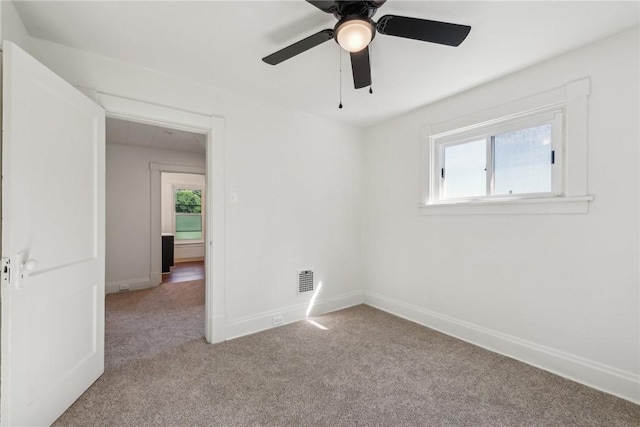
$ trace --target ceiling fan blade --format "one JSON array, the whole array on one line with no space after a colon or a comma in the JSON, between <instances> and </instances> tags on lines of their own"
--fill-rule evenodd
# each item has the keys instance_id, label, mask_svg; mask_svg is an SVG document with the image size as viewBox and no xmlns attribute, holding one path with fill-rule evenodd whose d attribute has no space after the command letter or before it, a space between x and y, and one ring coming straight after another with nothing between
<instances>
[{"instance_id":1,"label":"ceiling fan blade","mask_svg":"<svg viewBox=\"0 0 640 427\"><path fill-rule=\"evenodd\" d=\"M334 13L338 10L339 6L336 1L326 1L318 0L320 1L312 0L305 0L309 3L324 12L329 13Z\"/></svg>"},{"instance_id":2,"label":"ceiling fan blade","mask_svg":"<svg viewBox=\"0 0 640 427\"><path fill-rule=\"evenodd\" d=\"M276 65L297 55L304 52L333 38L333 29L327 29L321 31L295 43L261 59L266 63L272 65Z\"/></svg>"},{"instance_id":3,"label":"ceiling fan blade","mask_svg":"<svg viewBox=\"0 0 640 427\"><path fill-rule=\"evenodd\" d=\"M392 15L385 15L379 19L376 29L381 34L388 35L453 46L459 46L465 39L471 30L470 26L415 18Z\"/></svg>"},{"instance_id":4,"label":"ceiling fan blade","mask_svg":"<svg viewBox=\"0 0 640 427\"><path fill-rule=\"evenodd\" d=\"M355 89L363 88L371 85L371 75L369 53L369 48L368 47L358 52L353 52L350 54L351 58L352 69Z\"/></svg>"}]
</instances>

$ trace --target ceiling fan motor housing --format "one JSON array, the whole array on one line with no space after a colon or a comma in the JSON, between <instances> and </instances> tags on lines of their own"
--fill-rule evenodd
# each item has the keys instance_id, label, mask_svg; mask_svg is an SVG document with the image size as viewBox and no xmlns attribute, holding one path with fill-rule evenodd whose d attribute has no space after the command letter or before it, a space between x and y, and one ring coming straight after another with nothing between
<instances>
[{"instance_id":1,"label":"ceiling fan motor housing","mask_svg":"<svg viewBox=\"0 0 640 427\"><path fill-rule=\"evenodd\" d=\"M370 18L374 16L378 8L386 1L361 0L359 1L349 1L337 2L332 7L331 13L340 21L349 16L354 15L360 16L362 18Z\"/></svg>"}]
</instances>

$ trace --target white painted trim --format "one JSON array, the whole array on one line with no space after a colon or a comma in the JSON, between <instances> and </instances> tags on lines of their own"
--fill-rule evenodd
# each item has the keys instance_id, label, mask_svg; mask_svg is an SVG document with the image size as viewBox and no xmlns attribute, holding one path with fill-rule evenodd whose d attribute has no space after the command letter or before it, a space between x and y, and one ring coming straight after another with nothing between
<instances>
[{"instance_id":1,"label":"white painted trim","mask_svg":"<svg viewBox=\"0 0 640 427\"><path fill-rule=\"evenodd\" d=\"M96 100L107 112L108 117L131 121L157 126L162 126L169 127L174 129L198 133L207 133L211 128L211 115L194 112L134 99L122 96L110 94L98 90L94 92ZM90 89L84 89L85 93Z\"/></svg>"},{"instance_id":2,"label":"white painted trim","mask_svg":"<svg viewBox=\"0 0 640 427\"><path fill-rule=\"evenodd\" d=\"M228 340L255 333L273 328L272 321L273 317L282 316L284 321L281 325L288 324L302 320L306 318L306 312L309 302L284 308L230 320L226 325L226 339ZM313 314L315 316L361 304L363 303L363 291L353 291L346 294L314 301Z\"/></svg>"},{"instance_id":3,"label":"white painted trim","mask_svg":"<svg viewBox=\"0 0 640 427\"><path fill-rule=\"evenodd\" d=\"M220 324L225 319L226 307L225 290L226 286L225 265L225 211L226 207L225 170L225 136L226 124L223 118L212 116L210 120L210 130L207 136L207 169L206 194L207 228L205 240L205 255L207 262L205 270L205 280L207 284L205 294L207 311L206 318L210 320L206 324L205 334L208 342L213 343L224 341L223 328Z\"/></svg>"},{"instance_id":4,"label":"white painted trim","mask_svg":"<svg viewBox=\"0 0 640 427\"><path fill-rule=\"evenodd\" d=\"M202 175L206 174L206 168L198 167L197 166L181 165L167 164L150 162L150 170L163 172L178 173L188 173Z\"/></svg>"},{"instance_id":5,"label":"white painted trim","mask_svg":"<svg viewBox=\"0 0 640 427\"><path fill-rule=\"evenodd\" d=\"M371 306L481 347L548 371L563 377L636 403L640 403L640 375L626 371L542 345L448 316L370 291L365 291L364 303Z\"/></svg>"},{"instance_id":6,"label":"white painted trim","mask_svg":"<svg viewBox=\"0 0 640 427\"><path fill-rule=\"evenodd\" d=\"M192 132L207 134L206 193L206 223L211 225L207 227L205 241L205 256L207 263L205 270L205 296L206 314L205 335L208 342L212 343L224 341L224 337L220 332L219 319L225 319L225 237L225 163L224 159L225 147L225 119L214 115L195 112L138 100L119 95L111 94L95 90L96 100L105 110L107 117L115 118L157 126ZM151 232L152 241L156 240L156 247L161 248L161 224L159 218L157 224L152 222L151 227L159 232ZM161 256L158 271L151 270L150 280L161 280ZM160 175L160 169L151 169L151 175ZM153 182L157 182L159 190L159 180L152 180L152 195L154 188ZM174 172L169 167L168 172Z\"/></svg>"},{"instance_id":7,"label":"white painted trim","mask_svg":"<svg viewBox=\"0 0 640 427\"><path fill-rule=\"evenodd\" d=\"M486 126L503 121L507 118L516 117L530 114L538 110L543 110L559 106L573 100L588 97L590 93L590 78L586 77L582 79L568 83L564 86L501 104L496 106L441 122L427 125L421 129L421 139L426 139L434 135L441 135L453 131L461 131L467 127Z\"/></svg>"},{"instance_id":8,"label":"white painted trim","mask_svg":"<svg viewBox=\"0 0 640 427\"><path fill-rule=\"evenodd\" d=\"M149 280L151 283L155 283L160 284L162 281L162 273L160 272L156 272L154 273L150 273Z\"/></svg>"},{"instance_id":9,"label":"white painted trim","mask_svg":"<svg viewBox=\"0 0 640 427\"><path fill-rule=\"evenodd\" d=\"M420 205L422 215L480 215L503 214L588 214L589 204L595 198L591 196L585 196L583 197L559 197L537 198L507 199L487 199L479 201L459 203L439 203Z\"/></svg>"},{"instance_id":10,"label":"white painted trim","mask_svg":"<svg viewBox=\"0 0 640 427\"><path fill-rule=\"evenodd\" d=\"M209 342L213 343L217 343L224 342L226 339L225 330L226 332L226 316L222 315L217 316L209 317L207 323L211 329L210 328L210 333L211 339Z\"/></svg>"},{"instance_id":11,"label":"white painted trim","mask_svg":"<svg viewBox=\"0 0 640 427\"><path fill-rule=\"evenodd\" d=\"M151 288L159 286L154 279L153 281L150 277L143 277L145 278L140 278L117 281L109 282L105 284L106 294L109 294L121 292L119 287L122 285L129 285L129 291L146 289Z\"/></svg>"}]
</instances>

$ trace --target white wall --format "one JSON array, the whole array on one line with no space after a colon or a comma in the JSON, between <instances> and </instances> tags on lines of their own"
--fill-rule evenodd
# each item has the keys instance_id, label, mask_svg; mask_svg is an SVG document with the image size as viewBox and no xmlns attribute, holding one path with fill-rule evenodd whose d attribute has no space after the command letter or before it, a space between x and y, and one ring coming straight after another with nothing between
<instances>
[{"instance_id":1,"label":"white wall","mask_svg":"<svg viewBox=\"0 0 640 427\"><path fill-rule=\"evenodd\" d=\"M336 308L361 301L362 282L361 243L361 195L363 172L361 133L358 129L306 114L264 103L194 82L168 76L158 72L37 39L31 39L32 52L40 61L73 84L164 105L225 117L225 165L227 190L238 192L238 204L226 205L225 272L225 300L228 337L270 327L273 313L284 313L284 322L303 317L310 296L296 293L297 268L312 267L323 284L318 300L320 309ZM126 274L141 274L137 271Z\"/></svg>"},{"instance_id":2,"label":"white wall","mask_svg":"<svg viewBox=\"0 0 640 427\"><path fill-rule=\"evenodd\" d=\"M151 246L151 183L150 162L188 166L205 167L205 158L201 154L113 144L108 144L106 151L106 287L108 293L119 291L120 285L127 284L130 289L139 289L155 285L150 278Z\"/></svg>"},{"instance_id":3,"label":"white wall","mask_svg":"<svg viewBox=\"0 0 640 427\"><path fill-rule=\"evenodd\" d=\"M30 38L21 18L17 12L13 1L0 1L0 35L3 41L6 40L10 41L18 45L24 50L28 52L30 51Z\"/></svg>"},{"instance_id":4,"label":"white wall","mask_svg":"<svg viewBox=\"0 0 640 427\"><path fill-rule=\"evenodd\" d=\"M205 185L205 175L176 173L161 173L161 203L162 209L161 220L163 233L175 233L175 218L174 189L182 186L191 187L196 186L204 189ZM185 243L175 242L174 261L179 262L204 259L205 255L204 243ZM205 194L203 190L202 197L203 230L206 226L203 220L206 216L205 207Z\"/></svg>"},{"instance_id":5,"label":"white wall","mask_svg":"<svg viewBox=\"0 0 640 427\"><path fill-rule=\"evenodd\" d=\"M365 170L364 251L367 291L366 301L393 312L636 401L640 400L639 254L639 66L638 28L609 39L561 56L368 129L365 134ZM552 89L584 77L591 77L591 94L589 104L589 193L595 196L588 214L572 215L420 216L420 130L423 125L438 123Z\"/></svg>"}]
</instances>

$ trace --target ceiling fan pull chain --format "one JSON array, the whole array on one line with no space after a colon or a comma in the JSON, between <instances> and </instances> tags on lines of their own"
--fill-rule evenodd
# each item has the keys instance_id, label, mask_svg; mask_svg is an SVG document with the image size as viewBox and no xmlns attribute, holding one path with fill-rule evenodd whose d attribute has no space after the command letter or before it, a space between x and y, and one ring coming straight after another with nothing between
<instances>
[{"instance_id":1,"label":"ceiling fan pull chain","mask_svg":"<svg viewBox=\"0 0 640 427\"><path fill-rule=\"evenodd\" d=\"M373 46L371 45L369 45L369 49L370 63L372 63L372 59L371 61L372 56ZM371 78L371 83L369 89L369 93L372 94L373 94L372 87L372 76Z\"/></svg>"},{"instance_id":2,"label":"ceiling fan pull chain","mask_svg":"<svg viewBox=\"0 0 640 427\"><path fill-rule=\"evenodd\" d=\"M338 48L339 56L339 62L340 66L339 71L339 91L340 97L339 104L338 108L341 109L343 108L342 101L342 50L339 46Z\"/></svg>"}]
</instances>

